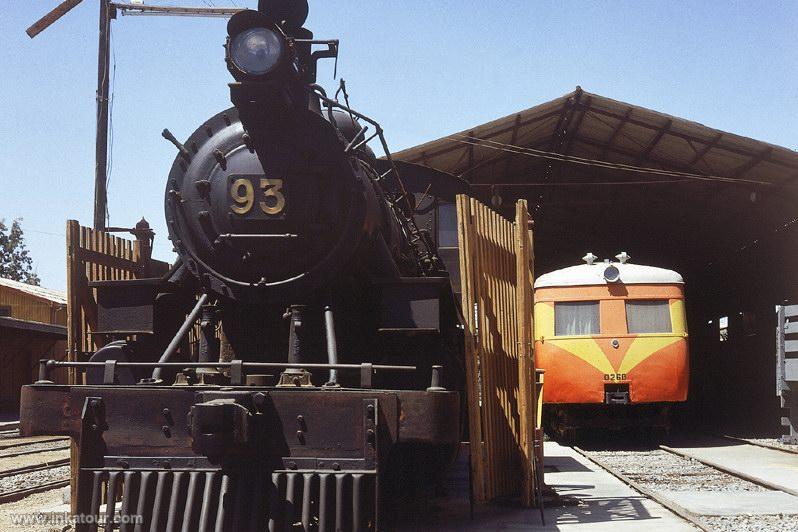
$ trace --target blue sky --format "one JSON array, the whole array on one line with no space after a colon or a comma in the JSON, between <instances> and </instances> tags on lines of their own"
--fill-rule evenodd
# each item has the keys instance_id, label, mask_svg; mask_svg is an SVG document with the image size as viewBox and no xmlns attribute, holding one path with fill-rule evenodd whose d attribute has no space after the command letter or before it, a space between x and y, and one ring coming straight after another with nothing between
<instances>
[{"instance_id":1,"label":"blue sky","mask_svg":"<svg viewBox=\"0 0 798 532\"><path fill-rule=\"evenodd\" d=\"M794 149L798 148L798 56L795 52L798 2L686 2L664 1L596 2L421 0L310 0L311 13L307 25L320 38L341 38L340 76L347 80L352 105L382 122L393 150L404 148L551 100L581 85L586 90ZM87 0L32 41L23 30L60 1L5 2L0 15L0 219L24 218L27 242L44 286L65 289L64 221L73 217L90 226L92 218L98 1ZM156 231L155 256L171 259L162 213L164 182L176 152L159 134L165 126L182 140L211 115L230 105L222 49L225 33L224 20L162 17L121 17L112 23L114 62L113 148L109 192L110 224L129 227L144 215ZM256 6L256 0L171 0L172 5ZM334 88L331 63L320 69L319 82ZM146 4L168 4L164 1L147 0Z\"/></svg>"}]
</instances>

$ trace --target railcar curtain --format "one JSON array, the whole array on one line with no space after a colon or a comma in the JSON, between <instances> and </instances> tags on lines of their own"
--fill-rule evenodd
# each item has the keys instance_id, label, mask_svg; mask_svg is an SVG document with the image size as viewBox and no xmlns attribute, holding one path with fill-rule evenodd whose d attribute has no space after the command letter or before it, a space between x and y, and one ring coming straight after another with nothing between
<instances>
[{"instance_id":1,"label":"railcar curtain","mask_svg":"<svg viewBox=\"0 0 798 532\"><path fill-rule=\"evenodd\" d=\"M555 303L555 336L565 336L598 334L600 329L599 320L599 301L593 302L569 302Z\"/></svg>"},{"instance_id":2,"label":"railcar curtain","mask_svg":"<svg viewBox=\"0 0 798 532\"><path fill-rule=\"evenodd\" d=\"M672 332L672 328L669 305L669 301L626 301L627 330L630 334L651 333L668 333Z\"/></svg>"}]
</instances>

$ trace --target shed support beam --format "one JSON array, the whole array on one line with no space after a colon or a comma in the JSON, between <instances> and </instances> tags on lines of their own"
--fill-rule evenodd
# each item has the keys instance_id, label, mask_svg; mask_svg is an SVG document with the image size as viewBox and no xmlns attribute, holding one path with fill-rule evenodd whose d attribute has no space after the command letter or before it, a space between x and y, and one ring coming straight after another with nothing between
<instances>
[{"instance_id":1,"label":"shed support beam","mask_svg":"<svg viewBox=\"0 0 798 532\"><path fill-rule=\"evenodd\" d=\"M629 120L633 111L631 107L627 109L624 115L620 120L602 149L602 151L598 158L601 160L605 160L608 153L613 146L615 140Z\"/></svg>"},{"instance_id":2,"label":"shed support beam","mask_svg":"<svg viewBox=\"0 0 798 532\"><path fill-rule=\"evenodd\" d=\"M573 127L569 127L566 131L563 143L562 153L566 155L570 154L573 141L577 136L585 115L589 112L592 101L592 97L588 96L585 102L584 108L574 124Z\"/></svg>"},{"instance_id":3,"label":"shed support beam","mask_svg":"<svg viewBox=\"0 0 798 532\"><path fill-rule=\"evenodd\" d=\"M557 125L554 132L554 136L550 145L548 151L560 153L572 121L574 113L580 103L583 92L581 88L577 87L572 98L569 98L563 108Z\"/></svg>"},{"instance_id":4,"label":"shed support beam","mask_svg":"<svg viewBox=\"0 0 798 532\"><path fill-rule=\"evenodd\" d=\"M702 160L710 150L716 146L723 136L723 133L718 133L714 138L699 151L696 154L694 158L690 160L687 164L688 167L692 167Z\"/></svg>"},{"instance_id":5,"label":"shed support beam","mask_svg":"<svg viewBox=\"0 0 798 532\"><path fill-rule=\"evenodd\" d=\"M514 126L511 135L510 145L514 145L516 144L521 123L521 115L520 113L516 115ZM506 158L506 162L505 169L503 173L505 175L509 173L510 167L512 160L512 155L507 154Z\"/></svg>"},{"instance_id":6,"label":"shed support beam","mask_svg":"<svg viewBox=\"0 0 798 532\"><path fill-rule=\"evenodd\" d=\"M772 152L772 148L768 147L759 154L751 158L749 161L738 168L732 173L732 177L737 178L741 177L760 163Z\"/></svg>"},{"instance_id":7,"label":"shed support beam","mask_svg":"<svg viewBox=\"0 0 798 532\"><path fill-rule=\"evenodd\" d=\"M472 168L474 165L474 143L469 144L468 151L468 168ZM469 134L470 140L476 143L476 141L473 129Z\"/></svg>"},{"instance_id":8,"label":"shed support beam","mask_svg":"<svg viewBox=\"0 0 798 532\"><path fill-rule=\"evenodd\" d=\"M662 128L660 128L646 148L640 154L637 158L635 165L638 166L644 161L648 159L649 156L656 146L667 132L668 132L672 124L672 120L669 119Z\"/></svg>"},{"instance_id":9,"label":"shed support beam","mask_svg":"<svg viewBox=\"0 0 798 532\"><path fill-rule=\"evenodd\" d=\"M558 109L545 114L531 118L520 123L519 126L521 128L534 123L548 119L561 113L561 110ZM435 157L446 154L461 148L461 145L456 144L454 145L446 145L439 149L427 152L427 157ZM510 131L516 126L511 125L491 133L489 136L484 137L484 140L489 140L501 135ZM407 160L407 162L418 162L420 159L417 157Z\"/></svg>"},{"instance_id":10,"label":"shed support beam","mask_svg":"<svg viewBox=\"0 0 798 532\"><path fill-rule=\"evenodd\" d=\"M729 146L718 146L718 148L728 152L743 156L754 157L759 154L753 153L751 151L736 149ZM644 128L654 130L661 129L649 123L639 119L629 118L628 123ZM593 108L591 112L612 118L618 119L622 119L624 116L603 109ZM693 136L677 131L671 131L670 134L676 137L686 140L696 140ZM784 161L775 163L785 167L798 169L798 163Z\"/></svg>"}]
</instances>

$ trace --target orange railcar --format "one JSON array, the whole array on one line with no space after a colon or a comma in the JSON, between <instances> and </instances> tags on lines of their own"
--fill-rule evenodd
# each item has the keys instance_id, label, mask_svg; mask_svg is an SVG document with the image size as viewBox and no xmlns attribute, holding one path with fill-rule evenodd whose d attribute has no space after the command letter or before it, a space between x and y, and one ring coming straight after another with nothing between
<instances>
[{"instance_id":1,"label":"orange railcar","mask_svg":"<svg viewBox=\"0 0 798 532\"><path fill-rule=\"evenodd\" d=\"M628 255L621 253L618 262L597 263L591 253L585 257L586 264L565 268L540 276L535 283L535 349L537 366L545 370L546 385L544 392L547 428L559 436L570 435L576 428L641 426L668 428L670 407L687 399L689 366L683 278L672 270L628 263Z\"/></svg>"}]
</instances>

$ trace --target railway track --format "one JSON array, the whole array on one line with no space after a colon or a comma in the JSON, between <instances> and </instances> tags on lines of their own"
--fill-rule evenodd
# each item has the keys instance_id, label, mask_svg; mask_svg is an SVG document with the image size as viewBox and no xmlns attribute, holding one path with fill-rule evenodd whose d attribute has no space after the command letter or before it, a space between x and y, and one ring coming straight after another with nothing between
<instances>
[{"instance_id":1,"label":"railway track","mask_svg":"<svg viewBox=\"0 0 798 532\"><path fill-rule=\"evenodd\" d=\"M730 501L740 501L745 499L766 500L770 497L782 498L798 493L739 471L716 461L697 458L677 448L664 445L642 445L608 449L599 447L593 448L572 447L578 452L597 465L647 497L656 501L705 532L792 530L798 529L798 515L776 511L772 513L746 510L744 504L732 511L728 508ZM703 508L700 512L695 510L694 500L718 502L718 508ZM703 440L698 440L697 446L707 443Z\"/></svg>"},{"instance_id":2,"label":"railway track","mask_svg":"<svg viewBox=\"0 0 798 532\"><path fill-rule=\"evenodd\" d=\"M16 501L31 495L67 486L70 482L68 450L68 439L60 438L20 438L17 434L16 438L4 439L0 445L0 504ZM37 461L37 455L43 455Z\"/></svg>"}]
</instances>

